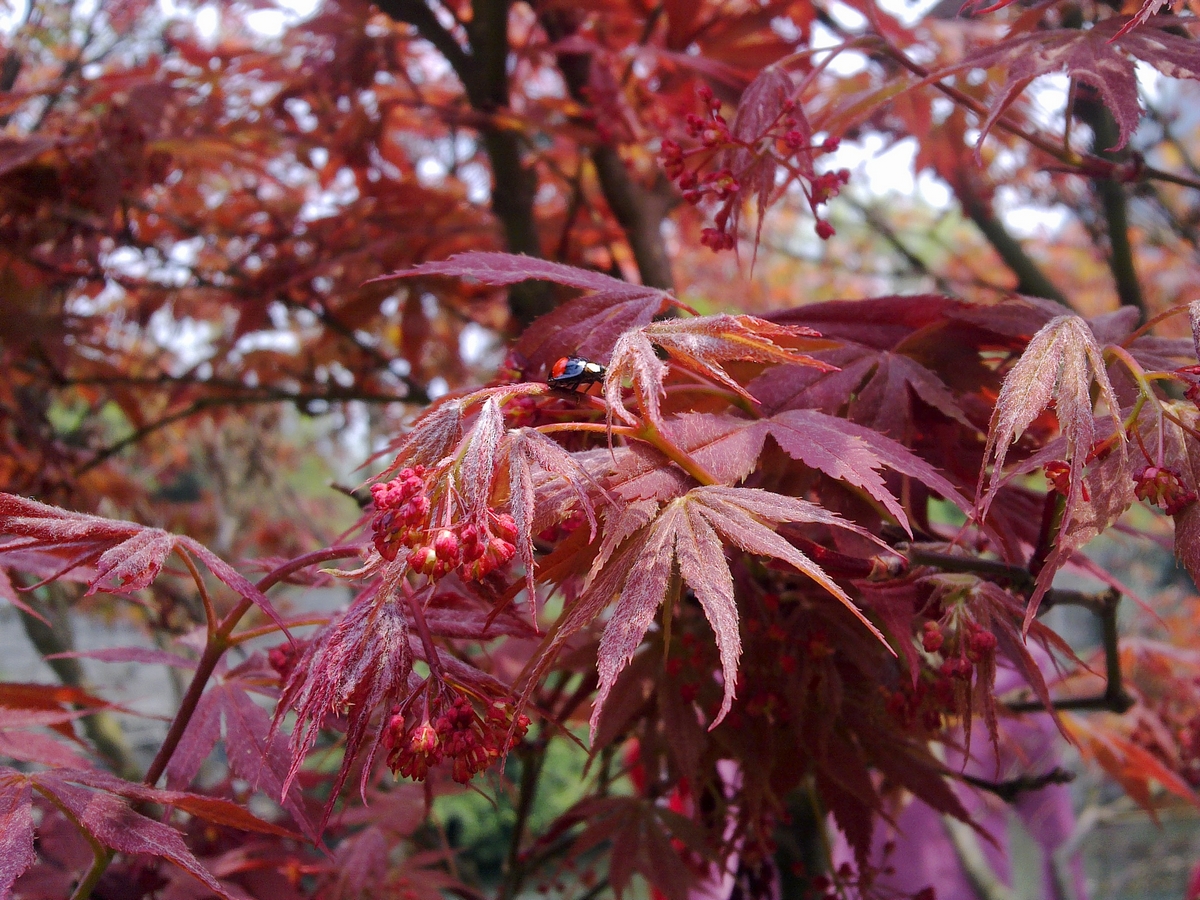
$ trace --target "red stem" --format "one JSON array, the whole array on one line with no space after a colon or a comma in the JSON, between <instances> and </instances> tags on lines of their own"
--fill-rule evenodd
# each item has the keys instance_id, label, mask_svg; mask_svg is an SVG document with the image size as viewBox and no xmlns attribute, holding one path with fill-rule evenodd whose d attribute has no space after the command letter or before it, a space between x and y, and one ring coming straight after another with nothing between
<instances>
[{"instance_id":1,"label":"red stem","mask_svg":"<svg viewBox=\"0 0 1200 900\"><path fill-rule=\"evenodd\" d=\"M244 597L226 616L217 628L209 637L194 674L161 746L145 775L144 783L153 786L159 780L184 734L208 681L224 653L231 645L230 636L239 621L254 604ZM297 570L316 563L357 555L361 550L355 546L338 546L307 554L289 562L267 574L255 586L262 592Z\"/></svg>"},{"instance_id":2,"label":"red stem","mask_svg":"<svg viewBox=\"0 0 1200 900\"><path fill-rule=\"evenodd\" d=\"M444 675L433 639L424 616L421 605L414 592L404 582L402 585L406 600L424 650L426 655L426 661L432 674L439 682L444 680Z\"/></svg>"}]
</instances>

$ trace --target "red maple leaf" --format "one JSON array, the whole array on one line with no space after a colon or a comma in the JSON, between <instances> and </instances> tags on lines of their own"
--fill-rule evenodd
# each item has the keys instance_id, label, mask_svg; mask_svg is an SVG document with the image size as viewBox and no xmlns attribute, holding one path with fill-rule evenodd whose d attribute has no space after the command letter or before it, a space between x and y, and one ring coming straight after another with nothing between
<instances>
[{"instance_id":1,"label":"red maple leaf","mask_svg":"<svg viewBox=\"0 0 1200 900\"><path fill-rule=\"evenodd\" d=\"M1053 29L1025 34L980 49L956 64L929 76L934 80L959 71L1005 65L1008 69L1005 83L995 99L980 132L980 143L998 119L1032 81L1041 76L1064 71L1071 77L1093 87L1113 115L1119 130L1119 140L1113 149L1124 147L1142 118L1134 59L1143 60L1171 77L1200 79L1200 62L1197 58L1193 41L1158 28L1145 27L1130 31L1130 23L1114 16L1088 29Z\"/></svg>"},{"instance_id":2,"label":"red maple leaf","mask_svg":"<svg viewBox=\"0 0 1200 900\"><path fill-rule=\"evenodd\" d=\"M100 591L127 593L147 587L158 577L171 553L188 554L202 562L216 577L243 598L255 604L285 633L286 626L265 595L248 580L203 545L191 538L134 523L69 511L9 494L0 493L0 535L12 539L0 544L0 563L11 557L15 564L25 566L39 556L42 569L50 572L41 583L54 580L76 569L90 569L87 578L89 595Z\"/></svg>"},{"instance_id":3,"label":"red maple leaf","mask_svg":"<svg viewBox=\"0 0 1200 900\"><path fill-rule=\"evenodd\" d=\"M164 858L190 873L218 895L231 900L229 893L193 855L178 830L134 811L129 801L169 806L214 823L248 831L294 838L293 833L257 818L233 802L198 795L161 790L123 780L96 770L56 768L27 774L0 765L0 896L8 897L16 878L35 861L34 844L36 832L32 815L32 800L35 790L65 812L94 846L128 854L145 854Z\"/></svg>"},{"instance_id":4,"label":"red maple leaf","mask_svg":"<svg viewBox=\"0 0 1200 900\"><path fill-rule=\"evenodd\" d=\"M1069 485L1057 549L1039 574L1026 616L1026 628L1036 612L1041 598L1048 589L1055 570L1071 552L1098 531L1098 522L1083 522L1085 510L1100 510L1096 502L1112 500L1117 483L1125 483L1130 497L1128 461L1123 435L1115 442L1110 458L1115 469L1108 485L1089 494L1094 499L1086 504L1083 497L1084 465L1098 438L1091 390L1094 384L1107 409L1107 417L1119 431L1119 403L1107 373L1101 350L1086 322L1075 316L1060 316L1047 323L1033 338L1006 377L995 407L983 456L994 457L991 478L987 479L986 468L981 469L977 493L977 516L982 523L999 487L1006 481L1003 466L1009 446L1053 402L1065 443L1064 453L1069 466Z\"/></svg>"},{"instance_id":5,"label":"red maple leaf","mask_svg":"<svg viewBox=\"0 0 1200 900\"><path fill-rule=\"evenodd\" d=\"M283 806L307 837L315 840L317 835L294 785L284 786L291 761L285 738L271 729L271 716L247 693L254 685L273 680L275 672L267 668L262 655L258 654L234 670L226 673L202 695L185 732L166 768L167 784L176 790L189 786L221 736L224 722L225 758L232 773Z\"/></svg>"},{"instance_id":6,"label":"red maple leaf","mask_svg":"<svg viewBox=\"0 0 1200 900\"><path fill-rule=\"evenodd\" d=\"M773 526L785 522L821 523L867 536L866 532L837 516L803 500L754 489L712 486L695 488L658 510L658 504L645 501L630 505L607 533L579 600L563 622L550 650L589 620L619 594L617 604L601 638L598 664L600 684L592 718L593 731L618 674L633 656L667 595L674 567L702 607L716 637L724 681L723 701L712 727L719 723L730 709L734 697L741 646L738 612L724 549L725 540L748 553L780 559L814 580L840 601L882 642L882 636L838 585L817 564L778 534Z\"/></svg>"},{"instance_id":7,"label":"red maple leaf","mask_svg":"<svg viewBox=\"0 0 1200 900\"><path fill-rule=\"evenodd\" d=\"M756 402L753 396L726 372L721 363L737 361L811 366L826 371L834 368L800 351L776 344L777 340L808 342L813 348L827 346L816 332L806 327L778 325L752 316L717 315L657 322L623 334L615 346L604 383L604 396L609 405L610 416L628 422L638 421L623 403L623 381L630 378L638 407L653 424L662 426L661 400L668 363L722 386L751 402Z\"/></svg>"}]
</instances>

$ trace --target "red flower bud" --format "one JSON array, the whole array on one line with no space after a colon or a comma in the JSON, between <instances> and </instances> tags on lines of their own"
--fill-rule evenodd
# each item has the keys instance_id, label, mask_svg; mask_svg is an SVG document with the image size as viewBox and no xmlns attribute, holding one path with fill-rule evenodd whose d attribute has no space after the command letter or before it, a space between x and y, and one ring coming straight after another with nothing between
<instances>
[{"instance_id":1,"label":"red flower bud","mask_svg":"<svg viewBox=\"0 0 1200 900\"><path fill-rule=\"evenodd\" d=\"M421 546L411 551L406 558L409 566L415 571L427 575L432 575L438 563L436 551L431 546Z\"/></svg>"},{"instance_id":2,"label":"red flower bud","mask_svg":"<svg viewBox=\"0 0 1200 900\"><path fill-rule=\"evenodd\" d=\"M439 559L457 564L459 556L459 543L458 538L452 530L442 529L436 533L433 543L434 551Z\"/></svg>"}]
</instances>

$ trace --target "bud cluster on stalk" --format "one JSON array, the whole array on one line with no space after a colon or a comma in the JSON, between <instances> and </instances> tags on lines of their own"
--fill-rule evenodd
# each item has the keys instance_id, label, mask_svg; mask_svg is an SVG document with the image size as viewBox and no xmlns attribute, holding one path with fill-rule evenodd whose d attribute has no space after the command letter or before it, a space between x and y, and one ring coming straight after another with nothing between
<instances>
[{"instance_id":1,"label":"bud cluster on stalk","mask_svg":"<svg viewBox=\"0 0 1200 900\"><path fill-rule=\"evenodd\" d=\"M381 556L388 561L394 560L403 548L409 548L405 559L411 569L432 579L438 579L457 569L464 579L480 580L508 564L515 557L518 532L515 521L510 514L489 509L481 521L460 521L437 527L430 527L431 503L427 494L424 466L403 469L393 480L371 486L376 511L372 524L375 545Z\"/></svg>"},{"instance_id":2,"label":"bud cluster on stalk","mask_svg":"<svg viewBox=\"0 0 1200 900\"><path fill-rule=\"evenodd\" d=\"M688 149L669 137L662 140L659 155L668 178L676 182L685 201L694 206L706 201L717 205L712 219L715 227L702 229L701 243L715 251L731 249L735 246L738 215L734 207L758 189L742 184L745 175L765 162L783 167L799 181L816 219L815 231L823 241L835 234L833 226L818 214L817 208L836 196L849 180L850 172L845 168L816 175L811 160L816 154L834 152L839 146L838 139L830 137L814 145L808 126L792 100L784 103L777 116L757 134L748 135L735 133L720 111L722 104L707 86L701 86L697 93L705 108L705 115L688 114L684 122L688 137L698 145ZM714 158L718 162L717 169L703 171Z\"/></svg>"},{"instance_id":3,"label":"bud cluster on stalk","mask_svg":"<svg viewBox=\"0 0 1200 900\"><path fill-rule=\"evenodd\" d=\"M516 746L527 732L531 720L523 714L514 714L514 707L508 700L494 700L486 705L482 717L469 698L456 692L451 700L442 699L418 721L412 721L402 712L395 713L388 722L384 736L385 745L388 749L388 766L397 775L419 781L426 779L431 769L446 760L451 761L451 775L456 782L463 784L501 758L509 750Z\"/></svg>"}]
</instances>

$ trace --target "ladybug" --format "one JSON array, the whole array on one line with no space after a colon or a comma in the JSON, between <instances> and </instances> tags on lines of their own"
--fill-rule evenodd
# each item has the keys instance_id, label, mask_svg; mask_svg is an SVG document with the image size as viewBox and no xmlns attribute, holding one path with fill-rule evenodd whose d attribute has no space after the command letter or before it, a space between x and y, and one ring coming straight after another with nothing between
<instances>
[{"instance_id":1,"label":"ladybug","mask_svg":"<svg viewBox=\"0 0 1200 900\"><path fill-rule=\"evenodd\" d=\"M605 366L578 356L568 356L561 358L555 362L546 381L549 386L577 391L581 385L599 383L604 380L606 372Z\"/></svg>"}]
</instances>

